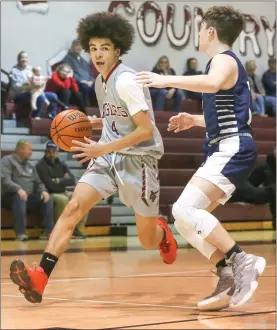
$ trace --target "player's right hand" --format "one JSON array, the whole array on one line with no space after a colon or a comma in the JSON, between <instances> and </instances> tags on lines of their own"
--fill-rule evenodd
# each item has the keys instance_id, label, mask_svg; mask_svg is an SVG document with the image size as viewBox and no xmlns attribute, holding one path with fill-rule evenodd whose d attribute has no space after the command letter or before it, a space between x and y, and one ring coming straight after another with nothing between
<instances>
[{"instance_id":1,"label":"player's right hand","mask_svg":"<svg viewBox=\"0 0 277 330\"><path fill-rule=\"evenodd\" d=\"M166 130L170 131L174 131L174 133L177 133L183 130L185 130L190 129L190 128L195 126L193 115L183 112L185 113L179 113L178 115L174 116L169 119L168 129Z\"/></svg>"},{"instance_id":2,"label":"player's right hand","mask_svg":"<svg viewBox=\"0 0 277 330\"><path fill-rule=\"evenodd\" d=\"M23 189L19 189L17 192L17 193L19 196L21 200L27 201L28 197L28 195Z\"/></svg>"}]
</instances>

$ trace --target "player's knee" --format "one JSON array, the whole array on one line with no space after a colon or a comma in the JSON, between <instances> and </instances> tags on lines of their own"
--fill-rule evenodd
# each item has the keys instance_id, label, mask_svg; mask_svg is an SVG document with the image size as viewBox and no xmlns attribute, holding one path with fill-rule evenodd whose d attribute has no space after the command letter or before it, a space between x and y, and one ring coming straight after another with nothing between
<instances>
[{"instance_id":1,"label":"player's knee","mask_svg":"<svg viewBox=\"0 0 277 330\"><path fill-rule=\"evenodd\" d=\"M63 214L68 220L72 219L75 221L73 221L74 223L80 221L83 215L82 208L81 210L81 205L80 201L76 198L72 198L68 203L66 206ZM68 221L69 224L72 221ZM73 224L74 226L76 225L74 224Z\"/></svg>"},{"instance_id":2,"label":"player's knee","mask_svg":"<svg viewBox=\"0 0 277 330\"><path fill-rule=\"evenodd\" d=\"M203 237L205 239L214 229L218 223L218 220L211 214L207 210L197 208L193 206L183 205L180 202L176 202L173 206L172 213L175 219L174 225L179 232L186 230L192 230Z\"/></svg>"},{"instance_id":3,"label":"player's knee","mask_svg":"<svg viewBox=\"0 0 277 330\"><path fill-rule=\"evenodd\" d=\"M178 231L182 228L193 229L194 229L192 217L193 212L193 208L191 206L183 205L179 202L178 201L174 203L172 209L172 214L175 220L174 223L174 225Z\"/></svg>"}]
</instances>

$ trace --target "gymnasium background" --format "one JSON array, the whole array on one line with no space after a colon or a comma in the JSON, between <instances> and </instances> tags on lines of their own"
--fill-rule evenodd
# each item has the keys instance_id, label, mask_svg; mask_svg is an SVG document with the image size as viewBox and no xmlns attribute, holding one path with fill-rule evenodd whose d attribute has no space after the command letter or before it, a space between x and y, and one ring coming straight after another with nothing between
<instances>
[{"instance_id":1,"label":"gymnasium background","mask_svg":"<svg viewBox=\"0 0 277 330\"><path fill-rule=\"evenodd\" d=\"M169 56L171 64L178 74L182 74L185 64L185 60L189 57L196 56L199 62L199 69L203 70L207 61L206 56L197 52L199 24L202 15L212 2L195 2L172 1L168 2L152 1L93 1L89 2L77 1L66 2L58 1L6 1L1 4L2 13L1 18L1 49L6 51L1 51L1 67L8 70L16 63L16 56L22 49L29 53L29 62L33 65L40 65L46 74L50 59L61 56L70 46L71 42L76 36L75 29L80 18L94 12L104 10L116 11L129 18L136 27L136 40L131 52L124 57L124 62L137 70L151 70L158 58L162 55ZM276 48L275 41L276 24L275 15L275 2L234 2L235 7L245 13L247 21L246 29L235 44L233 50L238 53L244 64L246 60L255 59L258 67L257 74L263 73L267 68L268 56L272 56ZM228 4L229 2L219 1L214 4Z\"/></svg>"}]
</instances>

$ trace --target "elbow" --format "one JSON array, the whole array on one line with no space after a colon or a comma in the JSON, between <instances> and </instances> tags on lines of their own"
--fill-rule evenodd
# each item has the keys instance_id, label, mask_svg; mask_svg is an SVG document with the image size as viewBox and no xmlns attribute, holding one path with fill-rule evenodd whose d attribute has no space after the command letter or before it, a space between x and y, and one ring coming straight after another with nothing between
<instances>
[{"instance_id":1,"label":"elbow","mask_svg":"<svg viewBox=\"0 0 277 330\"><path fill-rule=\"evenodd\" d=\"M217 93L221 88L221 87L218 83L214 82L211 82L209 85L209 93Z\"/></svg>"}]
</instances>

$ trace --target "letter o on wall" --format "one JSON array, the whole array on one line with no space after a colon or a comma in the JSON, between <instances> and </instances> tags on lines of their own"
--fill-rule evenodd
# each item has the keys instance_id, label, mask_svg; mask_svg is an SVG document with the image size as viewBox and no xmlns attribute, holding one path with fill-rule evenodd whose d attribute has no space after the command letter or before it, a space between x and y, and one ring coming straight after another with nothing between
<instances>
[{"instance_id":1,"label":"letter o on wall","mask_svg":"<svg viewBox=\"0 0 277 330\"><path fill-rule=\"evenodd\" d=\"M191 29L191 15L189 6L184 6L184 29L182 35L179 37L177 37L173 26L176 8L177 7L173 4L168 4L167 6L166 27L166 28L168 39L171 45L176 48L181 48L185 46L188 42L190 37Z\"/></svg>"},{"instance_id":2,"label":"letter o on wall","mask_svg":"<svg viewBox=\"0 0 277 330\"><path fill-rule=\"evenodd\" d=\"M138 10L136 19L137 29L143 42L148 45L153 45L157 43L161 36L163 28L164 22L162 12L160 8L156 2L152 1L146 1L140 6ZM146 14L150 11L154 12L155 16L155 26L154 31L152 34L148 34L146 30Z\"/></svg>"}]
</instances>

